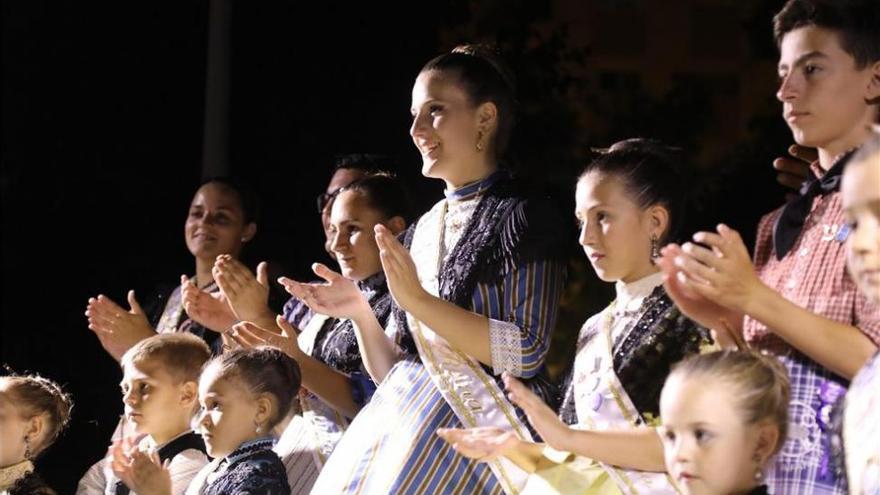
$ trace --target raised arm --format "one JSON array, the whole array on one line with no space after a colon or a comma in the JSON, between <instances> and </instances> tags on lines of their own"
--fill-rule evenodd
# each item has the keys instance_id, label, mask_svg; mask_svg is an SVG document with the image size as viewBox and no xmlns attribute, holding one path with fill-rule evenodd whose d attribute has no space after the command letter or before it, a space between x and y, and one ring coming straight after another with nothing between
<instances>
[{"instance_id":1,"label":"raised arm","mask_svg":"<svg viewBox=\"0 0 880 495\"><path fill-rule=\"evenodd\" d=\"M558 263L542 261L521 264L508 273L499 287L487 287L475 301L478 310L497 304L501 319L491 319L481 314L464 309L430 294L421 286L414 263L409 253L387 229L377 225L376 230L381 259L392 295L399 306L443 337L452 345L486 365L492 366L497 374L507 371L517 376L530 377L538 372L548 349L550 332L555 321L558 297L563 283L564 269Z\"/></svg>"},{"instance_id":2,"label":"raised arm","mask_svg":"<svg viewBox=\"0 0 880 495\"><path fill-rule=\"evenodd\" d=\"M279 281L289 293L299 298L315 312L338 318L344 318L352 320L365 369L376 383L381 382L399 358L396 346L388 336L373 312L367 300L354 283L324 265L316 263L312 268L315 273L327 282L323 283L301 283L282 277Z\"/></svg>"}]
</instances>

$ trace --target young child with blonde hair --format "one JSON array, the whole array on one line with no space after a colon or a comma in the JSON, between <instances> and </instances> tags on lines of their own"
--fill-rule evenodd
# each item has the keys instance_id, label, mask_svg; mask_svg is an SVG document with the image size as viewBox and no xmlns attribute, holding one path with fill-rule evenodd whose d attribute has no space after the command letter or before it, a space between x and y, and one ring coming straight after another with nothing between
<instances>
[{"instance_id":1,"label":"young child with blonde hair","mask_svg":"<svg viewBox=\"0 0 880 495\"><path fill-rule=\"evenodd\" d=\"M687 358L676 366L667 378L660 400L662 424L659 430L663 443L667 470L685 495L718 494L767 494L767 488L763 483L765 466L770 458L781 448L787 434L790 387L787 372L777 359L756 353L735 351L720 351Z\"/></svg>"}]
</instances>

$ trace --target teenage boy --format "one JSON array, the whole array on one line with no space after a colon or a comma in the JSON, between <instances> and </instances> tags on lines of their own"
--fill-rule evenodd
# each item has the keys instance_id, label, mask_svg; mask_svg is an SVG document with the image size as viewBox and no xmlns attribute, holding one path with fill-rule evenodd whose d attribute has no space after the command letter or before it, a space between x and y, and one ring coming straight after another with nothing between
<instances>
[{"instance_id":1,"label":"teenage boy","mask_svg":"<svg viewBox=\"0 0 880 495\"><path fill-rule=\"evenodd\" d=\"M738 233L721 224L716 231L695 233L692 243L666 246L660 263L667 275L666 288L683 312L714 330L722 342L745 345L779 356L790 372L792 391L789 437L768 473L766 482L773 494L811 494L844 493L829 447L830 410L855 373L877 349L880 338L880 310L860 294L846 270L844 242L850 232L841 207L838 180L852 152L870 137L869 125L877 120L880 94L880 2L876 0L789 0L774 19L774 32L780 49L778 98L783 104L783 115L799 145L818 148L818 160L811 165L815 177L803 186L798 197L760 220L753 265ZM756 476L763 475L756 465Z\"/></svg>"}]
</instances>

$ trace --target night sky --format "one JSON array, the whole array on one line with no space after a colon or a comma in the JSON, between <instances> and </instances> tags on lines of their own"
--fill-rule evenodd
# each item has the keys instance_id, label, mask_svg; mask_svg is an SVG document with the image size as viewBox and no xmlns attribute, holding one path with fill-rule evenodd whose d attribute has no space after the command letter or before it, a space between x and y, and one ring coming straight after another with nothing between
<instances>
[{"instance_id":1,"label":"night sky","mask_svg":"<svg viewBox=\"0 0 880 495\"><path fill-rule=\"evenodd\" d=\"M442 186L419 176L420 159L408 136L410 89L420 67L429 59L463 41L493 41L510 53L509 62L519 77L521 120L515 139L513 167L524 176L544 178L563 206L571 203L575 178L590 148L635 135L658 137L693 151L686 164L693 189L700 191L688 220L692 229L725 220L751 238L759 216L783 202L783 189L775 183L770 163L790 142L773 95L775 52L770 34L770 17L782 2L686 1L681 8L692 14L691 43L720 32L718 61L725 67L705 76L714 53L685 54L686 46L671 47L666 54L680 67L678 75L659 83L608 60L623 54L635 68L646 55L640 47L664 44L664 33L645 28L639 45L625 29L605 29L585 43L582 34L606 15L636 29L669 4L651 0L535 1L506 2L414 2L235 2L231 23L229 137L230 172L251 182L261 194L264 212L256 239L244 257L251 265L268 258L285 274L307 278L310 261L325 261L314 199L329 179L333 154L370 151L395 156L394 170L409 182L423 210L440 197ZM118 390L121 372L90 331L83 314L88 298L103 292L121 303L129 287L142 294L195 269L182 235L186 209L201 178L209 2L81 2L4 0L2 4L2 133L0 187L2 198L2 314L0 361L18 372L35 371L65 384L77 401L71 427L40 462L44 476L63 493L72 492L77 479L104 451L121 407ZM577 248L571 221L573 299L563 321L582 322L588 310L607 303L608 288L599 289ZM760 93L730 83L747 70L762 72ZM751 103L731 121L730 97ZM705 29L708 21L719 23L717 30Z\"/></svg>"}]
</instances>

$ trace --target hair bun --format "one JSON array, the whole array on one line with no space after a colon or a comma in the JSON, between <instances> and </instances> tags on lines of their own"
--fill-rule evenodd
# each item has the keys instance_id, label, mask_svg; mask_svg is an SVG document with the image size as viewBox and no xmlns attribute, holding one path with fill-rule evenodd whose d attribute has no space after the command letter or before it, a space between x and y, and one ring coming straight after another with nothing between
<instances>
[{"instance_id":1,"label":"hair bun","mask_svg":"<svg viewBox=\"0 0 880 495\"><path fill-rule=\"evenodd\" d=\"M596 154L606 154L614 152L626 152L633 151L650 152L663 155L667 157L680 157L683 153L683 148L675 146L668 145L657 139L636 137L638 138L630 138L616 142L611 147L605 148L591 148L591 151Z\"/></svg>"},{"instance_id":2,"label":"hair bun","mask_svg":"<svg viewBox=\"0 0 880 495\"><path fill-rule=\"evenodd\" d=\"M502 60L501 51L496 45L488 43L465 43L457 46L450 51L454 54L462 54L472 56L480 59L490 64L501 77L504 82L508 87L512 95L516 95L516 82L514 74L505 64Z\"/></svg>"}]
</instances>

